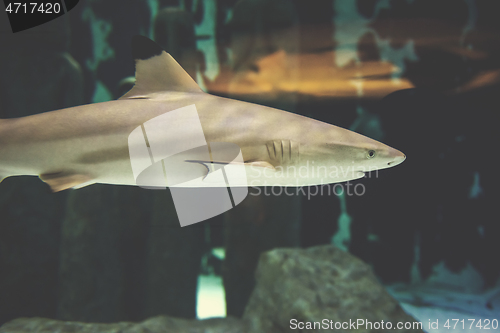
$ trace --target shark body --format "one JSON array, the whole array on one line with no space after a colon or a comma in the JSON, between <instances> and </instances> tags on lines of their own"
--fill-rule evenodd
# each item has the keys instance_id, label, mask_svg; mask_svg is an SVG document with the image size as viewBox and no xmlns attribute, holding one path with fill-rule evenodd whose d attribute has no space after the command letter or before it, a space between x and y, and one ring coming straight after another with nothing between
<instances>
[{"instance_id":1,"label":"shark body","mask_svg":"<svg viewBox=\"0 0 500 333\"><path fill-rule=\"evenodd\" d=\"M0 120L0 179L10 176L25 175L37 175L55 191L86 186L95 183L102 183L122 185L137 185L131 165L128 140L130 133L150 119L183 107L195 106L207 143L224 142L237 145L241 150L249 185L260 186L297 186L335 183L363 177L365 172L392 167L406 159L403 153L384 144L351 131L306 117L268 107L215 96L203 92L174 59L154 42L144 37L135 36L132 43L132 49L136 64L136 83L133 89L118 100L73 107L15 119ZM225 163L229 161L195 161L186 154L185 161L203 186L209 179L209 163ZM189 140L195 135L194 130L188 127L182 129L182 138L177 130L174 138L168 130L161 134L166 143Z\"/></svg>"}]
</instances>

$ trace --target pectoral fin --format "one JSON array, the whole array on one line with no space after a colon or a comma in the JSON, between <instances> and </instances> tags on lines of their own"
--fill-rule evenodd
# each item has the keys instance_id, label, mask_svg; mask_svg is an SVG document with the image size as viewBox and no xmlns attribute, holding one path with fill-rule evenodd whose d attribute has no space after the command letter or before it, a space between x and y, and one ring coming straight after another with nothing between
<instances>
[{"instance_id":1,"label":"pectoral fin","mask_svg":"<svg viewBox=\"0 0 500 333\"><path fill-rule=\"evenodd\" d=\"M64 172L57 172L55 173L48 173L39 175L40 179L49 185L53 192L57 192L71 188L80 188L89 185L93 183L93 177L83 174L72 173Z\"/></svg>"}]
</instances>

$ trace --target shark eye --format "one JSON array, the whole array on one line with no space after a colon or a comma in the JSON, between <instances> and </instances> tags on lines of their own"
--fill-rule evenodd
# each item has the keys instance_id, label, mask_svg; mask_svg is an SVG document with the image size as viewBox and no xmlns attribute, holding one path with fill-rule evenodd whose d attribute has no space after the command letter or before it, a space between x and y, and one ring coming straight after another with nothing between
<instances>
[{"instance_id":1,"label":"shark eye","mask_svg":"<svg viewBox=\"0 0 500 333\"><path fill-rule=\"evenodd\" d=\"M374 157L375 157L376 153L374 150L369 150L367 153L367 158L370 159Z\"/></svg>"}]
</instances>

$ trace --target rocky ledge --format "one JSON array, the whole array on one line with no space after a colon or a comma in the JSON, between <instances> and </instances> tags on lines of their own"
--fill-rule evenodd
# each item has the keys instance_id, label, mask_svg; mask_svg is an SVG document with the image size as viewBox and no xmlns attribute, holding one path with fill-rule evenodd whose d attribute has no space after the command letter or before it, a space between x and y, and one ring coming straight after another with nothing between
<instances>
[{"instance_id":1,"label":"rocky ledge","mask_svg":"<svg viewBox=\"0 0 500 333\"><path fill-rule=\"evenodd\" d=\"M14 320L0 327L0 333L48 332L69 333L77 332L90 333L160 333L274 333L306 331L311 332L331 332L335 331L376 332L386 331L397 332L423 332L413 327L416 320L404 312L398 303L379 282L369 266L358 258L331 245L326 245L303 249L277 249L261 254L256 274L257 283L241 320L232 317L197 321L161 316L152 318L139 323L91 324L93 323L67 322L41 318L22 318ZM398 323L404 326L397 330ZM353 326L353 321L360 325Z\"/></svg>"}]
</instances>

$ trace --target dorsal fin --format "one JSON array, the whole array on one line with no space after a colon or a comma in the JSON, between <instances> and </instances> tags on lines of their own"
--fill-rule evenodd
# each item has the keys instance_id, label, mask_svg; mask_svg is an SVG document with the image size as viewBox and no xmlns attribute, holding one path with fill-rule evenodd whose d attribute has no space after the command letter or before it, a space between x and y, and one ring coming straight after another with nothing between
<instances>
[{"instance_id":1,"label":"dorsal fin","mask_svg":"<svg viewBox=\"0 0 500 333\"><path fill-rule=\"evenodd\" d=\"M158 44L146 37L142 36L134 36L132 39L132 54L136 63L136 79L135 86L119 99L136 98L148 98L149 94L168 91L199 93L203 92L194 80L190 76L175 60L172 56L164 51Z\"/></svg>"}]
</instances>

